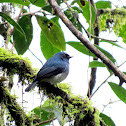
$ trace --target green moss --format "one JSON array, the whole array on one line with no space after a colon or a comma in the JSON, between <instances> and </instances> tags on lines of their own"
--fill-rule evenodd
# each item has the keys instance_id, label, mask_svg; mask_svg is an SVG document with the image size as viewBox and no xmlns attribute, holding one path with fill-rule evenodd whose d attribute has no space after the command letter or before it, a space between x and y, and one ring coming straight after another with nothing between
<instances>
[{"instance_id":1,"label":"green moss","mask_svg":"<svg viewBox=\"0 0 126 126\"><path fill-rule=\"evenodd\" d=\"M13 54L12 52L7 50L3 48L0 48L0 67L4 68L3 69L7 68L7 74L10 75L18 74L20 79L19 79L20 81L25 79L29 80L33 78L34 77L36 73L36 69L34 69L32 68L32 64L28 58L23 58L22 55Z\"/></svg>"},{"instance_id":2,"label":"green moss","mask_svg":"<svg viewBox=\"0 0 126 126\"><path fill-rule=\"evenodd\" d=\"M60 88L65 92L68 94L73 94L71 92L72 86L67 83L61 83L57 84L59 88Z\"/></svg>"},{"instance_id":3,"label":"green moss","mask_svg":"<svg viewBox=\"0 0 126 126\"><path fill-rule=\"evenodd\" d=\"M95 122L96 126L100 125L99 111L93 107L93 105L92 101L87 98L89 97L85 97L85 98L79 95L73 95L71 92L71 86L67 84L63 83L59 83L61 84L58 84L58 87L64 91L67 92L71 99L72 103L72 104L67 102L59 96L55 97L51 100L52 102L52 104L54 104L64 108L64 110L62 114L65 119L65 115L66 116L68 117L70 121L75 119L77 115L78 117L79 115L79 120L87 119L87 116L89 116L89 118L90 118Z\"/></svg>"},{"instance_id":4,"label":"green moss","mask_svg":"<svg viewBox=\"0 0 126 126\"><path fill-rule=\"evenodd\" d=\"M27 126L31 126L30 125L32 121L29 116L26 115L22 107L20 107L20 105L16 102L16 98L15 95L11 95L8 89L6 88L8 87L1 86L0 89L0 97L1 95L0 99L0 103L3 102L11 115L15 121L18 126L22 125L23 124L27 124Z\"/></svg>"}]
</instances>

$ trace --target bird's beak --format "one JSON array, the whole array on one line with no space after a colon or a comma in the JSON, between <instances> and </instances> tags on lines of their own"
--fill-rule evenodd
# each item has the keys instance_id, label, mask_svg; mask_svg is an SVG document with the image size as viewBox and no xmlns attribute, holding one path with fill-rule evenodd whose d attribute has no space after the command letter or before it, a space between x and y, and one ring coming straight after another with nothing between
<instances>
[{"instance_id":1,"label":"bird's beak","mask_svg":"<svg viewBox=\"0 0 126 126\"><path fill-rule=\"evenodd\" d=\"M69 59L73 57L74 56L70 56L68 57Z\"/></svg>"}]
</instances>

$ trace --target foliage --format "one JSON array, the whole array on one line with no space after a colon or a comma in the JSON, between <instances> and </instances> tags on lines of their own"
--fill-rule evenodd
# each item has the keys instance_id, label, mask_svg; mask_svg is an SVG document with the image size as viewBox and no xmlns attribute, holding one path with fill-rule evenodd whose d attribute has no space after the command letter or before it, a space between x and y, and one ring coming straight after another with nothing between
<instances>
[{"instance_id":1,"label":"foliage","mask_svg":"<svg viewBox=\"0 0 126 126\"><path fill-rule=\"evenodd\" d=\"M108 126L115 126L115 125L111 118L108 116L102 113L100 113L100 116L105 122Z\"/></svg>"},{"instance_id":2,"label":"foliage","mask_svg":"<svg viewBox=\"0 0 126 126\"><path fill-rule=\"evenodd\" d=\"M5 11L1 10L0 15L1 18L0 23L0 33L3 37L5 42L5 49L0 47L0 67L2 67L2 70L7 69L7 75L12 75L19 74L19 81L23 81L25 79L29 81L33 80L36 70L33 69L29 60L21 56L28 50L31 43L33 39L33 28L34 24L32 21L33 16L36 20L41 29L40 40L40 47L43 54L46 59L48 59L58 52L67 50L66 49L67 44L87 56L91 56L93 60L89 64L90 69L100 67L100 69L105 66L110 73L110 71L103 62L102 62L88 49L79 41L70 41L66 42L64 34L59 19L50 5L47 0L0 0L0 3L10 3L14 11L17 7L20 11L19 17L14 18L13 10ZM117 37L122 37L124 44L126 44L126 11L125 7L120 8L116 7L114 10L112 7L112 3L109 1L100 0L95 3L96 6L87 1L83 0L72 0L72 2L65 0L56 0L58 4L62 10L75 27L81 32L85 32L89 38L89 36L93 37L89 39L93 42L93 38L99 37L99 34L105 32L105 31L114 32ZM33 111L36 116L43 121L57 117L60 124L65 124L70 117L70 121L73 120L75 115L80 114L81 119L85 117L88 112L93 113L94 109L91 102L85 98L88 102L79 108L77 108L73 105L68 105L65 109L67 112L67 114L63 111L63 105L65 101L61 100L61 98L57 97L52 100L52 105L49 104L49 98L41 107L41 112L39 111L40 107L36 107ZM116 65L117 60L114 55L109 52L106 47L101 47L101 43L110 44L124 50L126 49L120 45L120 42L116 42L108 39L99 38L100 41L96 44L93 45L97 48ZM120 100L126 103L125 97L126 93L125 88L119 87L116 83L118 82L108 82L111 88ZM111 119L111 118L101 112L100 116L104 121L108 125L115 125ZM61 87L64 91L71 95L72 99L74 97L71 92L70 87L64 84ZM34 12L29 12L28 8L32 6L37 7L41 10ZM73 101L73 103L80 103L84 102L82 97L76 96L76 101ZM94 114L95 121L99 126L99 111ZM13 52L9 51L9 44L16 50L17 54L13 54ZM86 21L89 26L86 30L85 26L87 26L80 20L80 16ZM97 37L94 30L97 28L97 24L99 29L98 28L99 33ZM11 36L9 40L3 35L7 34L7 36ZM86 114L82 112L85 108L87 109ZM41 125L51 124L49 122ZM22 8L26 8L25 12ZM65 119L65 114L68 116ZM62 117L62 116L64 116L64 121ZM20 53L21 55L16 55ZM52 109L50 113L50 108ZM97 23L98 19L98 24Z\"/></svg>"},{"instance_id":3,"label":"foliage","mask_svg":"<svg viewBox=\"0 0 126 126\"><path fill-rule=\"evenodd\" d=\"M125 89L122 87L120 87L116 84L112 82L108 82L110 86L119 99L125 103L126 103L126 96L125 98L126 94L126 89Z\"/></svg>"},{"instance_id":4,"label":"foliage","mask_svg":"<svg viewBox=\"0 0 126 126\"><path fill-rule=\"evenodd\" d=\"M100 22L99 21L100 31L104 31L108 29L109 29L113 28L112 29L118 37L122 37L123 38L123 42L126 43L126 37L125 39L126 34L124 28L125 28L126 20L126 10L123 8L116 8L115 10L107 9L104 10L104 13L99 16Z\"/></svg>"},{"instance_id":5,"label":"foliage","mask_svg":"<svg viewBox=\"0 0 126 126\"><path fill-rule=\"evenodd\" d=\"M57 96L51 95L49 99L46 100L42 106L39 106L35 108L32 110L34 117L36 117L42 121L43 122L45 120L49 120L55 117L56 117L60 125L63 125L68 122L73 121L79 114L79 118L80 120L82 119L88 115L93 116L92 118L95 120L96 125L98 125L100 124L99 111L95 109L92 105L92 102L87 98L88 97L84 98L81 96L73 95L71 91L71 86L67 84L63 83L61 83L57 85L60 89L61 87L63 91L65 91L69 96L70 94L71 99L73 99L73 103L66 102L64 99L59 96ZM47 123L50 124L51 121ZM46 122L45 125L47 124ZM50 95L49 93L48 95Z\"/></svg>"},{"instance_id":6,"label":"foliage","mask_svg":"<svg viewBox=\"0 0 126 126\"><path fill-rule=\"evenodd\" d=\"M19 31L15 29L13 35L13 40L15 43L15 47L17 51L18 54L24 54L25 51L26 53L26 51L29 47L33 37L33 29L31 21L31 17L33 16L29 15L24 15L26 16L22 16L19 21L20 22L18 22L20 26L21 26L23 30L25 35L26 35L26 38L21 35Z\"/></svg>"}]
</instances>

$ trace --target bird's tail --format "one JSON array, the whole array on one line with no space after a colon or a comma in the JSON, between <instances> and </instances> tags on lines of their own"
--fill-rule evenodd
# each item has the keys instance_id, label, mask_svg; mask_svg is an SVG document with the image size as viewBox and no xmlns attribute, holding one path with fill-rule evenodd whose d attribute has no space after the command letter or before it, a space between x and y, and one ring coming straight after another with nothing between
<instances>
[{"instance_id":1,"label":"bird's tail","mask_svg":"<svg viewBox=\"0 0 126 126\"><path fill-rule=\"evenodd\" d=\"M28 86L25 90L27 92L29 92L34 86L35 88L35 85L39 82L37 81L34 82Z\"/></svg>"}]
</instances>

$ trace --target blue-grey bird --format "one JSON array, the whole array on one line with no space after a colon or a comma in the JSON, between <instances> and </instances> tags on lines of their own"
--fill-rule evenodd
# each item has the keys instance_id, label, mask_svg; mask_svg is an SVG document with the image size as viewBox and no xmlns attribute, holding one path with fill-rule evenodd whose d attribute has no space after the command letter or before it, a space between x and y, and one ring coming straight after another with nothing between
<instances>
[{"instance_id":1,"label":"blue-grey bird","mask_svg":"<svg viewBox=\"0 0 126 126\"><path fill-rule=\"evenodd\" d=\"M28 87L24 90L28 92L29 91L39 82L47 82L51 84L56 84L64 80L67 76L69 72L69 60L71 57L71 56L64 52L58 52L60 53L56 53L54 56L47 60L47 61L40 70L34 80L33 83L28 86Z\"/></svg>"}]
</instances>

